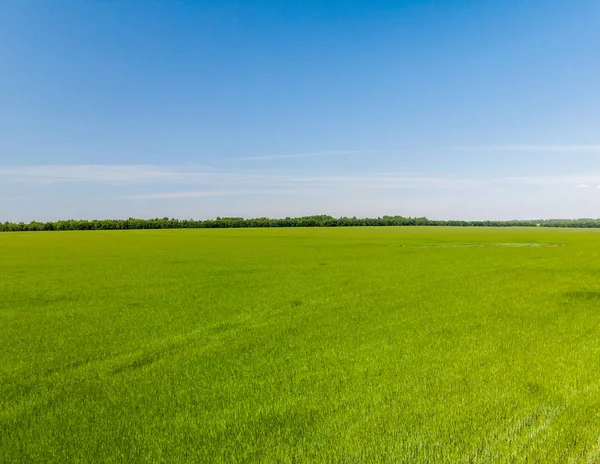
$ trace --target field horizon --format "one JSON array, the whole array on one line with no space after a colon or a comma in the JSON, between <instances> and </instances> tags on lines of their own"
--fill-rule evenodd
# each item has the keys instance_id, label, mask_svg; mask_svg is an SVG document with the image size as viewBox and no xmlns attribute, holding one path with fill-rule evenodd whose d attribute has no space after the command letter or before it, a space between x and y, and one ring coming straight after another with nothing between
<instances>
[{"instance_id":1,"label":"field horizon","mask_svg":"<svg viewBox=\"0 0 600 464\"><path fill-rule=\"evenodd\" d=\"M43 222L39 221L23 222L0 222L0 232L24 232L83 230L137 230L160 229L204 229L237 228L275 228L320 227L387 227L391 226L480 227L533 227L566 228L600 228L600 218L557 219L467 220L451 220L429 219L425 217L408 217L397 215L387 215L375 217L338 217L322 214L299 217L278 217L274 218L260 217L251 218L235 217L219 217L204 220L171 218L167 217L147 219L138 218L118 219L72 219Z\"/></svg>"}]
</instances>

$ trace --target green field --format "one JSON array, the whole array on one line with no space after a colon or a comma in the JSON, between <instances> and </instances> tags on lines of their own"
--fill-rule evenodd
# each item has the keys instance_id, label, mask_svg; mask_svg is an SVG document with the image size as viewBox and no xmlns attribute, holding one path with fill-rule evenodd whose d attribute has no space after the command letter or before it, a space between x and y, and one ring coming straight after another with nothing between
<instances>
[{"instance_id":1,"label":"green field","mask_svg":"<svg viewBox=\"0 0 600 464\"><path fill-rule=\"evenodd\" d=\"M406 228L184 230L10 233L0 234L0 462L600 462L600 231L544 229Z\"/></svg>"}]
</instances>

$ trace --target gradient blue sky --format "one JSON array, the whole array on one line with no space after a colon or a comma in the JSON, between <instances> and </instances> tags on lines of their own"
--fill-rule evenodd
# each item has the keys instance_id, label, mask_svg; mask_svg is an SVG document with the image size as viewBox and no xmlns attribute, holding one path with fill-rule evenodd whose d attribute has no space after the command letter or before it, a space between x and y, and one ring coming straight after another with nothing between
<instances>
[{"instance_id":1,"label":"gradient blue sky","mask_svg":"<svg viewBox=\"0 0 600 464\"><path fill-rule=\"evenodd\" d=\"M0 221L53 220L63 218L274 216L317 214L369 216L396 214L436 218L491 219L600 216L600 4L597 0L295 1L41 1L4 0L0 2Z\"/></svg>"}]
</instances>

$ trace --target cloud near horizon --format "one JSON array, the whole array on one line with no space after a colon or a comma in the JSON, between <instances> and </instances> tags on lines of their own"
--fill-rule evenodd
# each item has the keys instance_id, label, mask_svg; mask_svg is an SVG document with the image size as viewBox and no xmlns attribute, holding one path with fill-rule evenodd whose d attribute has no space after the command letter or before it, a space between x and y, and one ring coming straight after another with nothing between
<instances>
[{"instance_id":1,"label":"cloud near horizon","mask_svg":"<svg viewBox=\"0 0 600 464\"><path fill-rule=\"evenodd\" d=\"M258 161L265 160L279 159L298 158L312 157L327 156L334 156L353 155L361 153L357 151L329 151L327 152L306 153L292 154L287 154L267 155L257 156L239 157L234 159L239 160L244 160L249 161L254 160Z\"/></svg>"},{"instance_id":2,"label":"cloud near horizon","mask_svg":"<svg viewBox=\"0 0 600 464\"><path fill-rule=\"evenodd\" d=\"M522 145L495 145L473 146L457 146L452 148L456 150L475 151L509 152L584 152L588 153L593 152L600 152L600 144L580 145L582 144L560 145L528 144L524 144Z\"/></svg>"},{"instance_id":3,"label":"cloud near horizon","mask_svg":"<svg viewBox=\"0 0 600 464\"><path fill-rule=\"evenodd\" d=\"M469 175L382 171L323 170L273 169L234 169L227 170L192 165L108 164L104 165L49 165L0 167L0 218L11 220L47 220L65 217L207 217L229 215L250 217L318 214L372 216L383 214L395 214L452 219L500 219L542 217L591 217L600 206L600 195L592 195L589 186L600 186L600 174L494 176L483 173Z\"/></svg>"},{"instance_id":4,"label":"cloud near horizon","mask_svg":"<svg viewBox=\"0 0 600 464\"><path fill-rule=\"evenodd\" d=\"M204 190L202 191L176 192L158 193L152 193L135 195L120 197L123 199L137 200L152 199L179 199L186 198L207 197L216 196L239 195L245 193L241 191L223 190Z\"/></svg>"},{"instance_id":5,"label":"cloud near horizon","mask_svg":"<svg viewBox=\"0 0 600 464\"><path fill-rule=\"evenodd\" d=\"M307 187L324 189L333 188L356 188L385 189L420 188L434 189L447 188L456 189L487 185L514 185L547 186L572 185L578 188L586 188L592 185L600 185L600 175L528 176L496 177L485 178L423 175L414 173L396 172L351 172L339 174L289 171L232 170L226 171L202 166L162 165L49 165L0 167L0 181L6 182L36 183L45 185L78 183L118 185L162 185L181 186L188 185L212 187L182 192L177 191L165 192L152 192L122 197L127 199L176 198L215 195L232 195L254 190L267 191L292 187L296 189Z\"/></svg>"},{"instance_id":6,"label":"cloud near horizon","mask_svg":"<svg viewBox=\"0 0 600 464\"><path fill-rule=\"evenodd\" d=\"M0 181L47 184L92 183L101 184L160 184L183 185L221 184L248 185L287 185L291 184L348 185L370 185L374 187L388 186L419 185L433 187L454 186L479 182L473 179L417 175L412 173L370 172L339 174L289 171L225 170L196 166L164 165L42 165L38 166L15 166L0 168Z\"/></svg>"}]
</instances>

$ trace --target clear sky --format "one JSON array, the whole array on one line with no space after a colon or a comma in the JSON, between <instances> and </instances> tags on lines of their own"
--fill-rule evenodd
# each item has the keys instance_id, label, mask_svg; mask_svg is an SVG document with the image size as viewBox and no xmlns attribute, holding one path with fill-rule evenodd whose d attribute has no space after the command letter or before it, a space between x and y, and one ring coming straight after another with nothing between
<instances>
[{"instance_id":1,"label":"clear sky","mask_svg":"<svg viewBox=\"0 0 600 464\"><path fill-rule=\"evenodd\" d=\"M389 214L447 219L496 219L600 216L600 2L596 0L412 0L161 1L1 0L0 5L0 222L77 218L263 216L279 217L315 214L374 216Z\"/></svg>"}]
</instances>

